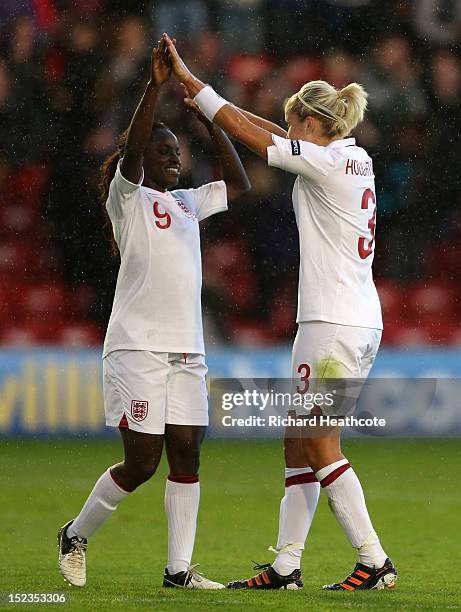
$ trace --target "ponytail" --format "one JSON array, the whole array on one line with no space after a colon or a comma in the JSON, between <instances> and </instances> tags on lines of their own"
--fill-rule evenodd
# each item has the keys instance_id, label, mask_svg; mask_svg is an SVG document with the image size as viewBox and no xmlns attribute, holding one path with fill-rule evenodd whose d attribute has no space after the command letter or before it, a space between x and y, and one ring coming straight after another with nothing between
<instances>
[{"instance_id":1,"label":"ponytail","mask_svg":"<svg viewBox=\"0 0 461 612\"><path fill-rule=\"evenodd\" d=\"M347 127L347 134L349 134L359 123L363 121L364 115L367 108L367 102L368 94L360 84L353 82L340 90L338 95L340 99L344 101L345 105L345 112L343 118Z\"/></svg>"},{"instance_id":2,"label":"ponytail","mask_svg":"<svg viewBox=\"0 0 461 612\"><path fill-rule=\"evenodd\" d=\"M117 257L119 253L118 247L113 234L112 224L106 208L106 204L109 193L110 185L115 175L118 163L123 156L128 133L128 128L120 135L116 151L106 158L101 167L101 176L99 184L100 196L100 201L102 208L104 219L104 223L103 230L110 244L110 249L112 257Z\"/></svg>"},{"instance_id":3,"label":"ponytail","mask_svg":"<svg viewBox=\"0 0 461 612\"><path fill-rule=\"evenodd\" d=\"M285 105L285 114L295 112L302 121L308 116L316 116L323 125L327 136L332 137L338 136L345 137L362 121L367 107L367 99L368 95L362 86L356 83L351 83L339 91L327 82L318 80L309 82L302 86L300 90L289 98Z\"/></svg>"}]
</instances>

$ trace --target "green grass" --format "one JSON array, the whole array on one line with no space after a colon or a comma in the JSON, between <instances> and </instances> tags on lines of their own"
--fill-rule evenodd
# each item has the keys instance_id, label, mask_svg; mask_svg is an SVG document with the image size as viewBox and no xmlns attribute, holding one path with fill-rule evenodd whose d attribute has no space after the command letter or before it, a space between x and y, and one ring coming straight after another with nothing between
<instances>
[{"instance_id":1,"label":"green grass","mask_svg":"<svg viewBox=\"0 0 461 612\"><path fill-rule=\"evenodd\" d=\"M55 538L58 526L77 514L99 473L120 458L119 442L71 441L58 442L1 441L0 452L0 555L1 561L0 591L68 593L72 610L134 610L141 609L192 611L210 608L222 611L257 610L279 611L355 609L366 610L420 610L461 608L459 577L461 573L460 550L460 486L461 446L458 440L432 441L382 440L350 441L344 444L347 456L355 466L364 486L372 518L384 545L397 566L400 575L397 589L388 592L338 593L321 592L320 585L343 577L355 564L355 556L327 508L323 494L303 559L304 591L294 592L258 592L165 590L160 588L166 553L166 520L162 509L166 468L163 462L158 474L121 504L104 528L91 539L88 554L88 585L82 590L65 584L57 571ZM283 466L279 442L233 442L209 441L204 444L201 474L202 498L194 561L200 561L203 572L222 582L252 575L252 559L263 563L273 558L266 548L276 542L279 502L283 492ZM38 605L19 608L37 609Z\"/></svg>"}]
</instances>

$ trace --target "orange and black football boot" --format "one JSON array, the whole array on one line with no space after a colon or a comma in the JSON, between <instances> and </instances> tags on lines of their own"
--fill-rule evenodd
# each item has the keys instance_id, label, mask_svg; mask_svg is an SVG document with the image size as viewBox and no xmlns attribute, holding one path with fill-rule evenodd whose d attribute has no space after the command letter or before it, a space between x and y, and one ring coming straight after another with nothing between
<instances>
[{"instance_id":1,"label":"orange and black football boot","mask_svg":"<svg viewBox=\"0 0 461 612\"><path fill-rule=\"evenodd\" d=\"M397 571L388 557L381 568L374 569L360 563L356 564L354 571L341 582L323 586L323 590L344 591L364 590L394 588L396 584L397 576Z\"/></svg>"},{"instance_id":2,"label":"orange and black football boot","mask_svg":"<svg viewBox=\"0 0 461 612\"><path fill-rule=\"evenodd\" d=\"M287 576L283 576L277 573L272 567L270 563L266 564L256 564L253 569L256 570L264 570L255 576L249 579L245 579L229 582L227 586L228 589L260 589L264 590L273 589L278 589L297 590L303 588L303 583L300 569L295 569L292 573Z\"/></svg>"}]
</instances>

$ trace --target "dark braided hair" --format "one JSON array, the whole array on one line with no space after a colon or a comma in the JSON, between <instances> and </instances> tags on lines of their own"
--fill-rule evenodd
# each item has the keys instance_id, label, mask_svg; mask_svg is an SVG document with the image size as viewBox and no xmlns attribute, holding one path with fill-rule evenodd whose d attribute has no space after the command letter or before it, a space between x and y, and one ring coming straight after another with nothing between
<instances>
[{"instance_id":1,"label":"dark braided hair","mask_svg":"<svg viewBox=\"0 0 461 612\"><path fill-rule=\"evenodd\" d=\"M104 232L110 243L111 254L115 257L119 256L119 251L113 233L110 219L106 209L106 203L109 193L110 185L115 175L118 163L123 156L124 150L126 145L129 128L120 135L115 152L114 152L106 158L101 166L101 177L99 182L100 200L105 221L104 226ZM169 129L163 122L154 121L152 129L152 133L157 129Z\"/></svg>"}]
</instances>

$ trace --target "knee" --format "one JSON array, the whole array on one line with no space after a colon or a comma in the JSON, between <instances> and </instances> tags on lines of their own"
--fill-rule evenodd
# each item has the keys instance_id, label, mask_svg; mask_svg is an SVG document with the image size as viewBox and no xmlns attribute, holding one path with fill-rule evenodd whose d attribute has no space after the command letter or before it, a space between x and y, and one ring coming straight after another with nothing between
<instances>
[{"instance_id":1,"label":"knee","mask_svg":"<svg viewBox=\"0 0 461 612\"><path fill-rule=\"evenodd\" d=\"M171 443L168 455L169 456L171 474L182 475L194 475L198 473L200 464L200 442L186 438L184 439L176 439Z\"/></svg>"},{"instance_id":2,"label":"knee","mask_svg":"<svg viewBox=\"0 0 461 612\"><path fill-rule=\"evenodd\" d=\"M319 448L312 440L308 440L304 446L304 450L306 458L309 464L315 472L321 467L320 464L322 463L321 458L322 453Z\"/></svg>"},{"instance_id":3,"label":"knee","mask_svg":"<svg viewBox=\"0 0 461 612\"><path fill-rule=\"evenodd\" d=\"M344 458L342 454L339 446L336 442L321 438L312 438L305 441L305 453L307 460L314 471L315 472L324 467L340 459Z\"/></svg>"},{"instance_id":4,"label":"knee","mask_svg":"<svg viewBox=\"0 0 461 612\"><path fill-rule=\"evenodd\" d=\"M154 459L148 458L150 459L139 459L129 464L127 467L134 486L136 487L142 484L147 481L155 474L157 467L157 463Z\"/></svg>"}]
</instances>

